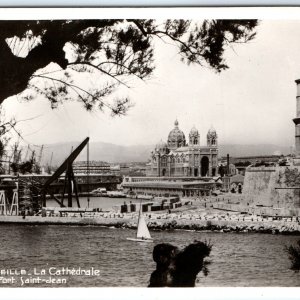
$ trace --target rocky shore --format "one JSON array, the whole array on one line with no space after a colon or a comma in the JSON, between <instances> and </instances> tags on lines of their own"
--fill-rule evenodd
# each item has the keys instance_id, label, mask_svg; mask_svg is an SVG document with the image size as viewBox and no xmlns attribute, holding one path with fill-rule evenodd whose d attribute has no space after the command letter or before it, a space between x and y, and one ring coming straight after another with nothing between
<instances>
[{"instance_id":1,"label":"rocky shore","mask_svg":"<svg viewBox=\"0 0 300 300\"><path fill-rule=\"evenodd\" d=\"M257 222L257 223L246 221L213 221L204 221L182 220L174 220L170 221L158 222L156 221L148 223L149 228L155 230L181 229L184 230L193 230L198 231L205 230L221 232L235 232L244 233L251 232L255 233L288 234L300 234L300 225L297 223L284 223L280 222L276 223L272 222ZM128 226L132 224L128 224L127 228Z\"/></svg>"},{"instance_id":2,"label":"rocky shore","mask_svg":"<svg viewBox=\"0 0 300 300\"><path fill-rule=\"evenodd\" d=\"M190 230L201 231L206 230L218 232L257 233L286 234L300 234L300 225L298 221L291 218L284 218L280 220L272 220L269 218L261 218L257 216L245 217L246 216L233 215L229 216L220 214L212 215L191 214L188 213L184 214L145 214L148 226L150 230L172 230L176 229L183 230ZM125 214L99 213L98 215L68 216L67 217L49 216L45 217L37 216L26 217L25 219L20 216L0 216L0 223L24 224L33 225L81 225L100 226L136 229L137 225L137 214Z\"/></svg>"}]
</instances>

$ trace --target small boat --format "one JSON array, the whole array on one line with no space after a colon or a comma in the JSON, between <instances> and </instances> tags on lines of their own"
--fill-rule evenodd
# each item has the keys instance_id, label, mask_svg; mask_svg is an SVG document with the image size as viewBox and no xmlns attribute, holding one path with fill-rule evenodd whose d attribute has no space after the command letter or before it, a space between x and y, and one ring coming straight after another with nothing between
<instances>
[{"instance_id":1,"label":"small boat","mask_svg":"<svg viewBox=\"0 0 300 300\"><path fill-rule=\"evenodd\" d=\"M126 194L120 191L108 191L107 194L108 197L113 198L126 198Z\"/></svg>"},{"instance_id":2,"label":"small boat","mask_svg":"<svg viewBox=\"0 0 300 300\"><path fill-rule=\"evenodd\" d=\"M107 192L105 188L98 188L94 190L90 193L93 195L98 196L107 196Z\"/></svg>"},{"instance_id":3,"label":"small boat","mask_svg":"<svg viewBox=\"0 0 300 300\"><path fill-rule=\"evenodd\" d=\"M136 197L138 198L136 199L150 200L152 200L154 197L151 195L139 195L139 193Z\"/></svg>"},{"instance_id":4,"label":"small boat","mask_svg":"<svg viewBox=\"0 0 300 300\"><path fill-rule=\"evenodd\" d=\"M152 239L149 231L145 220L143 215L141 211L141 206L140 208L138 221L137 232L136 238L127 238L127 240L139 242L153 242L153 239Z\"/></svg>"}]
</instances>

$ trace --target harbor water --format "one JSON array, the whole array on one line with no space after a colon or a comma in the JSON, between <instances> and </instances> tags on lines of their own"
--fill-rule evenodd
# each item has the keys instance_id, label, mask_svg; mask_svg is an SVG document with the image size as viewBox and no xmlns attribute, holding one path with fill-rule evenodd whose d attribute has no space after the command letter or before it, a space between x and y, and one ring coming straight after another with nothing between
<instances>
[{"instance_id":1,"label":"harbor water","mask_svg":"<svg viewBox=\"0 0 300 300\"><path fill-rule=\"evenodd\" d=\"M62 268L87 270L93 268L100 271L100 276L74 275L53 276L67 280L61 284L28 282L22 286L29 287L124 287L128 286L143 287L148 286L150 275L155 269L155 264L152 258L153 247L159 243L170 243L182 248L195 240L206 241L213 245L211 253L208 259L211 262L208 267L210 273L205 277L202 272L198 274L196 286L202 287L227 286L225 287L248 286L258 287L263 286L300 286L300 274L289 269L290 263L285 247L295 243L300 237L293 235L278 235L255 233L229 233L175 230L157 231L151 231L151 235L154 239L154 243L140 243L128 241L126 237L135 237L136 231L132 229L120 229L94 226L38 225L24 225L0 224L1 230L0 241L1 247L0 270L7 270L22 269L27 270L26 278L34 277L35 269L38 273L45 269L61 270ZM139 200L93 197L89 202L89 207L97 207L107 210L126 201L139 202ZM0 286L19 287L23 283L19 280L13 284L0 282ZM87 207L86 197L82 197L81 202L81 207ZM56 206L55 201L49 200L47 206Z\"/></svg>"},{"instance_id":2,"label":"harbor water","mask_svg":"<svg viewBox=\"0 0 300 300\"><path fill-rule=\"evenodd\" d=\"M1 225L0 241L1 245L1 269L17 269L24 268L32 273L34 267L37 271L51 267L59 269L64 268L86 269L93 268L100 270L100 276L61 276L68 279L63 286L90 287L132 286L143 287L148 285L151 272L155 270L155 264L152 259L152 251L155 244L166 242L181 247L185 246L195 240L208 240L213 246L209 259L211 263L208 268L210 272L207 277L199 273L196 286L300 286L300 274L289 270L290 263L285 250L285 246L296 242L299 237L293 236L263 234L198 232L174 230L170 231L151 232L155 243L137 243L126 240L126 237L135 237L135 230L82 226L57 226ZM53 287L53 285L46 283L42 284L28 284L25 286L48 286ZM13 286L3 284L1 286Z\"/></svg>"}]
</instances>

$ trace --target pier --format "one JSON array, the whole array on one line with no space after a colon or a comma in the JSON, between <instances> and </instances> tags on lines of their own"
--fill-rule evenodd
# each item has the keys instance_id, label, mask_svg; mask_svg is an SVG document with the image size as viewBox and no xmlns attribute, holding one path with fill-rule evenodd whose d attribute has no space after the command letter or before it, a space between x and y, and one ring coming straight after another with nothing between
<instances>
[{"instance_id":1,"label":"pier","mask_svg":"<svg viewBox=\"0 0 300 300\"><path fill-rule=\"evenodd\" d=\"M148 227L153 230L173 230L173 229L202 231L207 230L219 232L260 233L283 234L300 234L300 223L298 217L289 217L267 216L251 214L247 214L235 211L227 211L214 208L216 199L214 196L205 200L205 202L197 200L191 201L183 200L181 206L171 211L167 210L157 211L146 211L144 214ZM136 229L138 216L138 211L124 212L110 210L104 211L94 208L68 208L50 207L43 210L40 215L34 216L0 215L0 224L48 225L65 225L88 226L99 226Z\"/></svg>"}]
</instances>

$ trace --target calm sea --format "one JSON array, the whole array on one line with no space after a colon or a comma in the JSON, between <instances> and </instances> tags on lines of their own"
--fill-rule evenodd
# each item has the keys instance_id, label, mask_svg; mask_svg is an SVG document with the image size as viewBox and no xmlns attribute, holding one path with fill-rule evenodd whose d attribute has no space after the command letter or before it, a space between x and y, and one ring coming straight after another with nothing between
<instances>
[{"instance_id":1,"label":"calm sea","mask_svg":"<svg viewBox=\"0 0 300 300\"><path fill-rule=\"evenodd\" d=\"M296 242L300 236L289 236L264 234L199 232L187 231L161 231L151 232L155 243L139 243L127 241L126 237L135 237L135 230L83 226L63 226L59 225L43 226L1 225L0 244L0 269L24 269L32 275L23 278L35 277L32 272L35 267L38 273L43 269L56 268L60 271L62 267L88 269L92 267L101 271L100 276L61 276L56 278L65 278L67 282L63 284L25 284L25 286L35 286L64 287L68 286L87 287L135 286L144 287L148 285L151 272L155 269L155 264L152 259L152 251L155 244L166 242L180 247L184 247L195 240L208 240L213 246L210 258L209 273L207 277L200 273L197 280L197 286L300 286L300 273L295 273L289 269L290 264L284 247ZM22 285L19 277L16 284L0 284L0 286L8 286L12 287Z\"/></svg>"}]
</instances>

